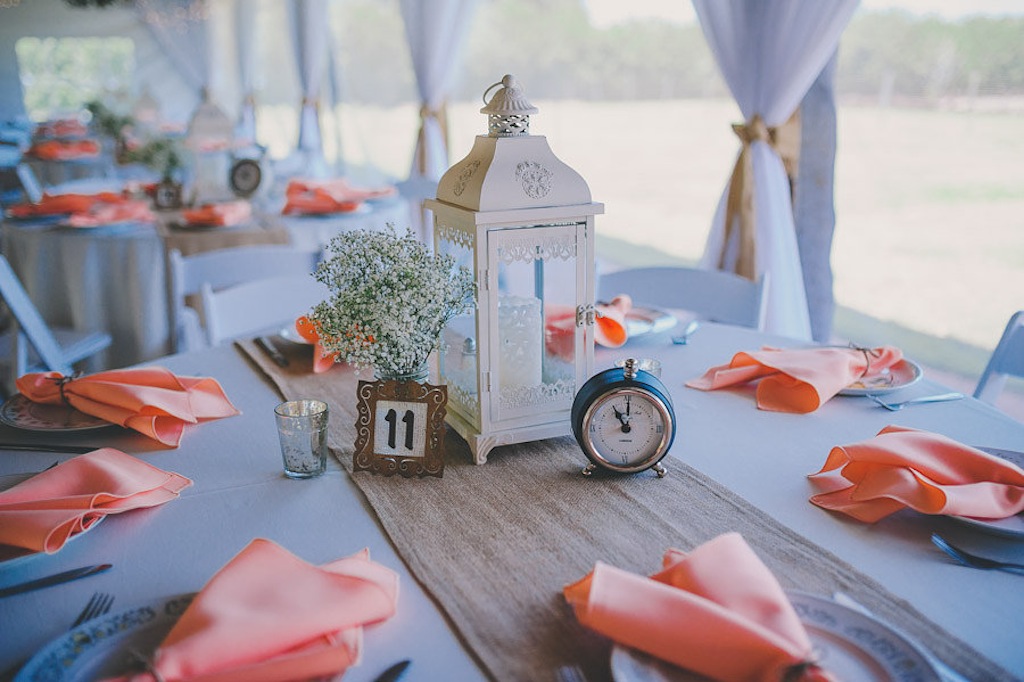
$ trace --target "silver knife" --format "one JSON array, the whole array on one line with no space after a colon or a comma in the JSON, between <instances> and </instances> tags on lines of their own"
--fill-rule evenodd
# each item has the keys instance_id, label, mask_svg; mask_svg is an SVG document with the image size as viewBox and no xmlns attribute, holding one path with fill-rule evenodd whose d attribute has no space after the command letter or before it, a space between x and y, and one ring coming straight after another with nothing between
<instances>
[{"instance_id":1,"label":"silver knife","mask_svg":"<svg viewBox=\"0 0 1024 682\"><path fill-rule=\"evenodd\" d=\"M18 584L0 589L0 597L5 597L68 582L103 572L111 568L113 564L104 564L78 568L50 576Z\"/></svg>"},{"instance_id":2,"label":"silver knife","mask_svg":"<svg viewBox=\"0 0 1024 682\"><path fill-rule=\"evenodd\" d=\"M373 682L395 682L400 678L411 663L411 661L406 659L394 664L388 668L376 678L375 678Z\"/></svg>"},{"instance_id":3,"label":"silver knife","mask_svg":"<svg viewBox=\"0 0 1024 682\"><path fill-rule=\"evenodd\" d=\"M254 340L257 345L266 352L269 357L279 366L284 367L288 365L289 363L288 359L275 347L268 337L262 336L254 338Z\"/></svg>"}]
</instances>

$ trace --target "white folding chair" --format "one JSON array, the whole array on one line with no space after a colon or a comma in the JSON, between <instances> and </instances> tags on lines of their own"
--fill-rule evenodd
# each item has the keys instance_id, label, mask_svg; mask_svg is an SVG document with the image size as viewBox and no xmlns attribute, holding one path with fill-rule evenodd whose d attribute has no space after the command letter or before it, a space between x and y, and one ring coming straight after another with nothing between
<instances>
[{"instance_id":1,"label":"white folding chair","mask_svg":"<svg viewBox=\"0 0 1024 682\"><path fill-rule=\"evenodd\" d=\"M0 354L10 358L4 380L4 390L9 393L16 392L15 380L26 372L35 371L56 371L66 375L73 371L73 365L107 348L112 342L111 336L104 332L82 332L65 329L49 329L4 255L0 255L0 295L10 311L10 328L0 338Z\"/></svg>"},{"instance_id":2,"label":"white folding chair","mask_svg":"<svg viewBox=\"0 0 1024 682\"><path fill-rule=\"evenodd\" d=\"M206 325L208 344L213 345L249 334L275 330L286 325L293 324L297 317L308 312L315 304L327 298L328 288L308 275L287 275L250 281L216 291L207 283L201 287L202 304Z\"/></svg>"},{"instance_id":3,"label":"white folding chair","mask_svg":"<svg viewBox=\"0 0 1024 682\"><path fill-rule=\"evenodd\" d=\"M1024 309L1012 315L1007 324L1003 334L980 377L974 392L974 397L993 405L1005 387L1008 376L1024 377Z\"/></svg>"},{"instance_id":4,"label":"white folding chair","mask_svg":"<svg viewBox=\"0 0 1024 682\"><path fill-rule=\"evenodd\" d=\"M299 249L288 245L248 245L221 249L184 256L176 248L168 252L168 306L173 347L176 352L203 347L209 343L210 334L198 311L188 303L197 301L204 284L214 291L261 279L289 276L301 276L313 281L312 275L322 255L320 250Z\"/></svg>"},{"instance_id":5,"label":"white folding chair","mask_svg":"<svg viewBox=\"0 0 1024 682\"><path fill-rule=\"evenodd\" d=\"M692 312L702 319L763 330L766 310L767 273L755 282L730 272L683 267L648 267L628 269L599 274L596 299L607 301L617 295L628 294L635 304Z\"/></svg>"}]
</instances>

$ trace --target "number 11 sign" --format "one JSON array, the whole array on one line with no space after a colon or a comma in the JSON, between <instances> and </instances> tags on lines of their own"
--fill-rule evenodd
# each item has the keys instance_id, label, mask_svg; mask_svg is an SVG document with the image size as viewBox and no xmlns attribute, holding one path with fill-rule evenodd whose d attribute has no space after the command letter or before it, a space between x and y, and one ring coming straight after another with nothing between
<instances>
[{"instance_id":1,"label":"number 11 sign","mask_svg":"<svg viewBox=\"0 0 1024 682\"><path fill-rule=\"evenodd\" d=\"M433 475L443 476L444 461L443 450L447 396L447 387L409 381L359 381L357 392L358 399L357 434L353 464L355 470L367 470L389 476L398 473L405 477Z\"/></svg>"}]
</instances>

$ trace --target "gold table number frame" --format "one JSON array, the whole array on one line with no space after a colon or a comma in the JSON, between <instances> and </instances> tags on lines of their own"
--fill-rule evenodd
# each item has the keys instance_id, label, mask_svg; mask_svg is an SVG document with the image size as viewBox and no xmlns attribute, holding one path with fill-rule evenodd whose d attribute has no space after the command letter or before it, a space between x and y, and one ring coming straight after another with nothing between
<instances>
[{"instance_id":1,"label":"gold table number frame","mask_svg":"<svg viewBox=\"0 0 1024 682\"><path fill-rule=\"evenodd\" d=\"M404 477L443 476L444 462L443 444L446 431L445 421L447 398L447 387L412 381L380 380L378 381L358 381L357 398L356 440L352 466L356 471L365 470L388 476L399 474Z\"/></svg>"}]
</instances>

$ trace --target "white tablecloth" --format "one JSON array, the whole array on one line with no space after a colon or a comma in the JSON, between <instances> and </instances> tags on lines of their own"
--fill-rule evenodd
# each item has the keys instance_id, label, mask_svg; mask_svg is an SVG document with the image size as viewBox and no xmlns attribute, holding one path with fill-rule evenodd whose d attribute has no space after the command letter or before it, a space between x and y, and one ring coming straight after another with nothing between
<instances>
[{"instance_id":1,"label":"white tablecloth","mask_svg":"<svg viewBox=\"0 0 1024 682\"><path fill-rule=\"evenodd\" d=\"M159 508L112 517L58 553L0 571L0 586L82 565L110 561L116 566L106 574L48 589L4 599L0 625L0 670L64 632L94 590L116 594L115 610L142 604L162 596L194 591L254 536L269 537L310 561L324 561L369 547L373 557L400 572L402 583L398 616L367 630L365 660L345 676L347 682L370 680L395 659L412 658L409 680L475 680L483 677L394 552L356 489L333 460L324 478L298 482L283 477L272 411L279 398L234 348L224 347L161 360L177 373L216 376L244 414L188 429L178 450L159 450L144 439L128 434L96 432L62 436L59 440L113 445L196 481L180 498ZM932 531L995 554L1024 560L1024 545L977 533L948 520L904 512L869 527L812 507L806 475L819 469L832 445L864 439L891 423L934 430L969 443L1024 451L1024 425L974 400L920 406L889 414L864 398L836 397L813 414L797 415L757 411L750 392L732 390L706 393L683 387L683 381L729 359L733 352L785 341L746 330L705 324L685 346L672 346L666 333L632 340L622 349L598 352L599 369L626 355L659 358L681 427L671 453L710 475L790 527L879 581L941 625L1017 675L1024 677L1024 594L1020 576L970 569L954 564L928 542ZM68 455L6 451L0 446L0 475L41 469ZM899 396L923 395L944 388L925 378ZM32 435L0 426L0 441Z\"/></svg>"}]
</instances>

